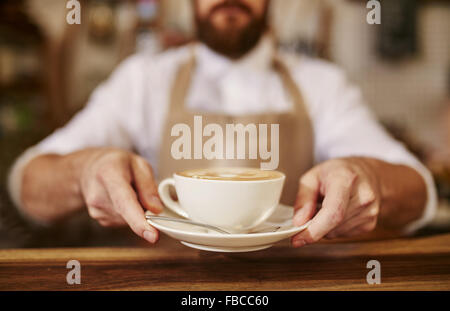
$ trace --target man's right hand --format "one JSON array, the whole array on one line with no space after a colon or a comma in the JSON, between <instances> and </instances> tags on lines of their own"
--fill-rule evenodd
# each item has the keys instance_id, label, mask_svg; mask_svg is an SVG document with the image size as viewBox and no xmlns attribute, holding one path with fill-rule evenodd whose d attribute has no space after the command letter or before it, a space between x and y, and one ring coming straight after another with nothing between
<instances>
[{"instance_id":1,"label":"man's right hand","mask_svg":"<svg viewBox=\"0 0 450 311\"><path fill-rule=\"evenodd\" d=\"M96 220L103 226L115 226L128 225L137 235L154 244L158 239L158 231L147 223L144 213L144 209L156 213L162 212L163 207L158 195L151 167L142 157L124 150L108 148L89 148L65 155L49 154L40 155L29 162L24 169L21 194L22 210L37 221L45 223L51 223L63 219L87 206L89 215Z\"/></svg>"},{"instance_id":2,"label":"man's right hand","mask_svg":"<svg viewBox=\"0 0 450 311\"><path fill-rule=\"evenodd\" d=\"M90 216L104 226L117 226L128 225L137 235L154 244L158 238L158 231L146 222L143 208L155 213L160 213L163 207L159 198L151 167L145 159L135 154L126 151L115 149L97 149L96 153L85 162L80 177L80 188Z\"/></svg>"}]
</instances>

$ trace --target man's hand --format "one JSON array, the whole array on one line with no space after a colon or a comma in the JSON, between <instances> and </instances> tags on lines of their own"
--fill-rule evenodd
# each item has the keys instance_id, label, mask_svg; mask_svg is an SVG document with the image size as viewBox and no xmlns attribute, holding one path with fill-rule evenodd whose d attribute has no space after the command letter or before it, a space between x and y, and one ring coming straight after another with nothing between
<instances>
[{"instance_id":1,"label":"man's hand","mask_svg":"<svg viewBox=\"0 0 450 311\"><path fill-rule=\"evenodd\" d=\"M354 236L371 231L376 227L380 209L381 193L379 181L371 166L366 164L363 159L355 158L329 160L313 168L301 177L297 199L295 206L294 225L300 226L312 218L311 222L308 228L292 238L292 246L297 247L316 242L324 237L331 238ZM317 212L317 203L323 198L322 207Z\"/></svg>"},{"instance_id":2,"label":"man's hand","mask_svg":"<svg viewBox=\"0 0 450 311\"><path fill-rule=\"evenodd\" d=\"M84 163L80 177L80 188L90 216L95 219L103 226L115 226L128 225L137 235L154 244L158 238L158 231L146 222L143 207L155 213L161 212L163 208L157 192L157 187L154 181L151 166L141 157L128 152L116 149L99 149Z\"/></svg>"}]
</instances>

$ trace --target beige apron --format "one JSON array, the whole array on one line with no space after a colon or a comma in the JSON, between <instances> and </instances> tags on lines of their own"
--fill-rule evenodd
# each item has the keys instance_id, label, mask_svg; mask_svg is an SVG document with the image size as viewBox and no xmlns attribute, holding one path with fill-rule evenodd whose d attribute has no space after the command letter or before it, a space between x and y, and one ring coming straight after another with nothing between
<instances>
[{"instance_id":1,"label":"beige apron","mask_svg":"<svg viewBox=\"0 0 450 311\"><path fill-rule=\"evenodd\" d=\"M294 103L292 111L282 113L265 113L252 115L234 116L223 114L215 114L198 111L188 110L185 105L185 101L191 82L191 78L195 68L194 51L190 58L178 68L171 91L170 103L163 133L159 156L158 174L160 180L169 177L174 173L188 169L214 167L252 167L259 168L261 162L268 162L259 158L259 153L257 159L214 159L210 160L204 159L184 159L178 160L173 158L171 152L172 143L178 138L171 136L172 126L182 123L189 125L192 134L194 130L194 116L202 116L203 126L212 123L218 124L222 129L225 137L226 124L241 124L245 126L249 124L267 124L268 130L268 150L270 150L270 124L279 124L279 165L277 169L286 174L286 181L283 192L281 202L292 205L295 200L298 188L298 179L305 171L312 167L314 159L313 154L313 135L311 123L300 91L283 62L277 57L273 57L272 68L278 73L284 87ZM248 134L246 142L250 143L250 138ZM208 138L203 137L202 145ZM248 151L248 144L245 150Z\"/></svg>"}]
</instances>

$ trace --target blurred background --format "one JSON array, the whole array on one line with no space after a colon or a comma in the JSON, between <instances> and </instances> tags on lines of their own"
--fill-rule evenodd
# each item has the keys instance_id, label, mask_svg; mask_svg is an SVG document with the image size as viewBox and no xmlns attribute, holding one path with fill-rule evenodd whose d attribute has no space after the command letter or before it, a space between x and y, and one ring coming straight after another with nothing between
<instances>
[{"instance_id":1,"label":"blurred background","mask_svg":"<svg viewBox=\"0 0 450 311\"><path fill-rule=\"evenodd\" d=\"M40 140L56 128L65 124L73 114L84 106L90 94L124 58L135 52L155 54L191 41L193 36L191 0L81 0L81 25L68 25L66 21L67 9L65 0L1 0L0 5L0 247L20 247L43 246L33 229L19 217L7 195L6 180L8 170L16 157L28 147ZM450 95L450 0L382 0L381 25L370 25L365 21L368 11L365 0L272 0L271 25L283 49L328 60L337 64L345 70L351 80L361 88L368 104L389 131L408 146L432 171L439 189L440 205L438 214L432 225L420 233L450 231Z\"/></svg>"}]
</instances>

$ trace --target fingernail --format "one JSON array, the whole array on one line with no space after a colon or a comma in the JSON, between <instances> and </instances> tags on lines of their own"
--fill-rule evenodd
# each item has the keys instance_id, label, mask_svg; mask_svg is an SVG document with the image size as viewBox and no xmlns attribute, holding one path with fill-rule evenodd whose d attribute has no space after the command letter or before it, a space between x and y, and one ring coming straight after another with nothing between
<instances>
[{"instance_id":1,"label":"fingernail","mask_svg":"<svg viewBox=\"0 0 450 311\"><path fill-rule=\"evenodd\" d=\"M292 243L293 247L297 248L300 247L304 246L307 243L303 240L301 239L299 240L294 240Z\"/></svg>"},{"instance_id":2,"label":"fingernail","mask_svg":"<svg viewBox=\"0 0 450 311\"><path fill-rule=\"evenodd\" d=\"M155 232L149 231L144 231L143 235L145 239L151 243L155 243L157 239L157 234Z\"/></svg>"},{"instance_id":3,"label":"fingernail","mask_svg":"<svg viewBox=\"0 0 450 311\"><path fill-rule=\"evenodd\" d=\"M163 210L163 206L159 198L155 196L150 196L148 200L148 203L152 206L161 211Z\"/></svg>"}]
</instances>

